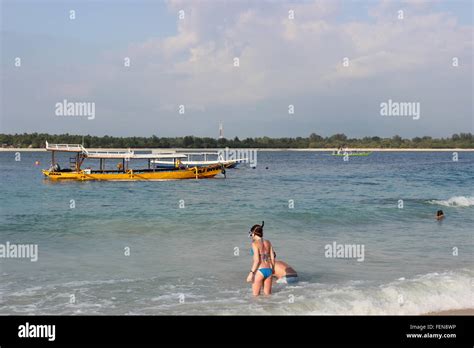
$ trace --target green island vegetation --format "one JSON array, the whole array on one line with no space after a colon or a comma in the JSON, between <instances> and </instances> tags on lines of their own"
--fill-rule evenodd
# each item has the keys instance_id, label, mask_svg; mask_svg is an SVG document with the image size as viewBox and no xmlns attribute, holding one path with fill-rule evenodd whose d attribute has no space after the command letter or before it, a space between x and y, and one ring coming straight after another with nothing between
<instances>
[{"instance_id":1,"label":"green island vegetation","mask_svg":"<svg viewBox=\"0 0 474 348\"><path fill-rule=\"evenodd\" d=\"M331 136L325 137L312 133L308 137L280 138L261 137L240 139L236 137L232 139L190 136L178 137L159 137L154 135L150 137L123 137L61 134L30 133L31 134L0 134L0 143L3 148L45 148L45 142L64 144L82 144L87 148L220 148L224 147L235 148L296 148L300 149L315 148L334 148L345 145L351 148L393 148L397 149L412 148L474 148L474 139L473 134L469 133L454 134L450 137L444 138L433 138L429 136L417 137L411 139L403 138L397 135L390 138L377 137L349 138L343 134L335 134Z\"/></svg>"}]
</instances>

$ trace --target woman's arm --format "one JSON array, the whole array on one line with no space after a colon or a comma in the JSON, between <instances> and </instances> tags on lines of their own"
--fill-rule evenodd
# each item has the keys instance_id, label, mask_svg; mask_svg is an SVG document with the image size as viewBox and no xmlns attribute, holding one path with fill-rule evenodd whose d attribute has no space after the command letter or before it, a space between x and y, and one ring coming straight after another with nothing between
<instances>
[{"instance_id":1,"label":"woman's arm","mask_svg":"<svg viewBox=\"0 0 474 348\"><path fill-rule=\"evenodd\" d=\"M275 255L272 244L270 242L270 251L271 263L271 267L273 271L274 274L275 266Z\"/></svg>"}]
</instances>

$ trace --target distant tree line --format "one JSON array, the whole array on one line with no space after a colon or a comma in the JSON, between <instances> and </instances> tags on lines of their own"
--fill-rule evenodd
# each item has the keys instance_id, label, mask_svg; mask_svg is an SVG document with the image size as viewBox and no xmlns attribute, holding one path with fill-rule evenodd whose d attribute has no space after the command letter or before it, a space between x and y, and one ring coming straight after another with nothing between
<instances>
[{"instance_id":1,"label":"distant tree line","mask_svg":"<svg viewBox=\"0 0 474 348\"><path fill-rule=\"evenodd\" d=\"M280 138L261 137L240 139L236 137L232 139L189 136L179 137L158 137L154 135L150 137L123 137L80 135L62 134L56 135L41 133L22 134L0 134L0 143L2 147L35 148L45 148L45 142L54 143L82 144L86 147L97 148L218 148L226 147L233 148L332 148L347 146L351 148L474 148L474 139L473 134L469 133L454 134L450 137L444 138L434 138L426 136L409 139L396 135L390 138L373 137L349 138L344 134L335 134L326 138L312 132L308 137Z\"/></svg>"}]
</instances>

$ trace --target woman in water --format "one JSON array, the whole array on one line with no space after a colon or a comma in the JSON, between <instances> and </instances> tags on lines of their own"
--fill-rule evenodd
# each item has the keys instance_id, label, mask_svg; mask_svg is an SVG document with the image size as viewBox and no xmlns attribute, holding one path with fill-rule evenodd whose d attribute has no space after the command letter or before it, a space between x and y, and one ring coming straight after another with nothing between
<instances>
[{"instance_id":1,"label":"woman in water","mask_svg":"<svg viewBox=\"0 0 474 348\"><path fill-rule=\"evenodd\" d=\"M445 217L443 212L442 210L438 210L436 215L436 219L439 221L443 219L445 218L443 217Z\"/></svg>"},{"instance_id":2,"label":"woman in water","mask_svg":"<svg viewBox=\"0 0 474 348\"><path fill-rule=\"evenodd\" d=\"M265 295L270 295L272 287L272 276L274 272L275 262L275 258L273 248L271 242L263 239L263 231L264 221L261 225L254 225L250 230L249 234L252 239L252 246L253 262L250 273L247 278L247 282L252 282L252 290L254 296L259 296L262 287Z\"/></svg>"}]
</instances>

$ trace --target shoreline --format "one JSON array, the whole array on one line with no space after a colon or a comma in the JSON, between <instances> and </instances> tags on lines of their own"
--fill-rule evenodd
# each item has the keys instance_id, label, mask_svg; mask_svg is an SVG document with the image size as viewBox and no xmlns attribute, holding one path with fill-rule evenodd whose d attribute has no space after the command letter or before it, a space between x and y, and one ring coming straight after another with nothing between
<instances>
[{"instance_id":1,"label":"shoreline","mask_svg":"<svg viewBox=\"0 0 474 348\"><path fill-rule=\"evenodd\" d=\"M429 148L354 148L349 151L374 152L474 152L474 148ZM261 148L229 148L229 150L256 150L262 152L282 152L286 151L291 152L329 152L336 151L338 148ZM136 151L177 152L199 152L224 150L227 148L131 148L129 149ZM0 152L46 152L46 148L0 148ZM87 148L88 150L97 151L125 151L130 148Z\"/></svg>"},{"instance_id":2,"label":"shoreline","mask_svg":"<svg viewBox=\"0 0 474 348\"><path fill-rule=\"evenodd\" d=\"M474 316L474 308L468 308L466 309L458 309L439 311L435 312L431 312L424 314L420 314L423 315L432 316L443 315L454 316L461 315L465 315Z\"/></svg>"}]
</instances>

